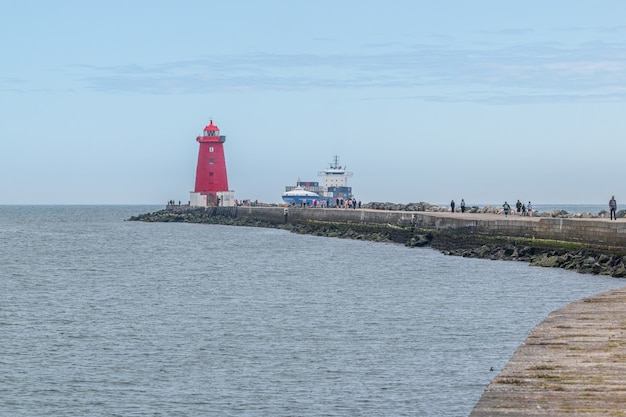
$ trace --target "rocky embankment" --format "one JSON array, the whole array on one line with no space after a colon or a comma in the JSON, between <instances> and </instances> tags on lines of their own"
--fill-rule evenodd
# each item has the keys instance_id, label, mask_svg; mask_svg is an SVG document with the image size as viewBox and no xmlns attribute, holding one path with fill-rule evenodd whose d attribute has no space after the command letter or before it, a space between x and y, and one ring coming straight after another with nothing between
<instances>
[{"instance_id":1,"label":"rocky embankment","mask_svg":"<svg viewBox=\"0 0 626 417\"><path fill-rule=\"evenodd\" d=\"M411 247L420 247L429 246L447 255L498 260L512 260L526 262L534 266L555 267L590 274L609 275L615 277L626 277L626 249L618 248L611 253L601 252L584 247L584 245L567 242L545 241L515 237L508 238L479 235L469 235L448 229L442 230L427 230L409 226L405 227L382 224L325 222L272 223L249 216L237 216L235 210L224 210L220 212L210 210L185 208L176 210L163 210L131 217L129 221L160 222L178 222L278 228L297 233L328 237L334 237L381 242L399 243ZM413 207L422 207L425 209L411 211L429 211L424 203L416 203Z\"/></svg>"},{"instance_id":2,"label":"rocky embankment","mask_svg":"<svg viewBox=\"0 0 626 417\"><path fill-rule=\"evenodd\" d=\"M128 219L130 221L155 222L177 222L188 223L217 224L239 226L264 227L277 227L269 222L249 217L235 217L235 211L227 211L221 214L214 211L203 208L191 208L182 206L182 208L168 209L133 216Z\"/></svg>"},{"instance_id":3,"label":"rocky embankment","mask_svg":"<svg viewBox=\"0 0 626 417\"><path fill-rule=\"evenodd\" d=\"M330 224L274 223L252 217L240 217L217 215L203 208L193 209L165 210L133 216L128 221L159 222L176 222L256 227L277 228L301 234L307 234L326 237L333 237L392 243L401 243L410 246L426 246L430 244L430 238L415 236L409 230L402 228L390 228L386 226L363 224L344 224L336 223Z\"/></svg>"},{"instance_id":4,"label":"rocky embankment","mask_svg":"<svg viewBox=\"0 0 626 417\"><path fill-rule=\"evenodd\" d=\"M500 246L486 244L476 248L464 249L440 250L445 254L465 257L498 260L512 260L526 262L534 266L553 267L596 275L607 275L615 277L626 277L626 256L619 254L613 254L595 253L585 248L576 250L554 249L548 249L535 246L518 245L513 242Z\"/></svg>"}]
</instances>

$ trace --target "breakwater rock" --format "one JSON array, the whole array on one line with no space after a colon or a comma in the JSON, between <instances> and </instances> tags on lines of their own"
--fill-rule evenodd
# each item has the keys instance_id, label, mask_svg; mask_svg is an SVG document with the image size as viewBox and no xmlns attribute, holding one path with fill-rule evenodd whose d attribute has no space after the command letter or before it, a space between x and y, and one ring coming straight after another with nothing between
<instances>
[{"instance_id":1,"label":"breakwater rock","mask_svg":"<svg viewBox=\"0 0 626 417\"><path fill-rule=\"evenodd\" d=\"M176 222L187 223L210 224L217 224L237 226L264 227L276 227L276 225L268 221L253 217L247 216L237 217L237 207L190 208L183 206L178 206L175 208L167 209L149 213L140 214L129 218L128 221L157 222Z\"/></svg>"},{"instance_id":2,"label":"breakwater rock","mask_svg":"<svg viewBox=\"0 0 626 417\"><path fill-rule=\"evenodd\" d=\"M398 212L386 213L382 210L361 210L288 208L252 208L230 207L198 208L182 207L133 216L128 220L151 222L179 222L279 228L297 233L401 244L411 247L429 246L447 255L498 260L511 260L527 262L531 265L562 268L583 273L626 277L626 244L621 243L626 224L604 220L524 219L514 216L507 217L485 214L475 214L471 216L458 216L452 213L425 215Z\"/></svg>"},{"instance_id":3,"label":"breakwater rock","mask_svg":"<svg viewBox=\"0 0 626 417\"><path fill-rule=\"evenodd\" d=\"M400 227L391 227L387 225L331 222L273 222L255 216L237 215L237 207L221 208L182 208L161 210L156 212L141 214L127 219L131 221L156 222L174 222L256 227L276 228L290 231L296 233L327 237L334 237L379 242L404 244L411 247L428 246L432 240L432 235L427 232L423 234L416 234L411 230Z\"/></svg>"},{"instance_id":4,"label":"breakwater rock","mask_svg":"<svg viewBox=\"0 0 626 417\"><path fill-rule=\"evenodd\" d=\"M379 202L371 202L364 205L363 204L363 208L379 210L402 211L434 212L440 212L449 211L449 208L430 204L425 202L403 204L401 203Z\"/></svg>"},{"instance_id":5,"label":"breakwater rock","mask_svg":"<svg viewBox=\"0 0 626 417\"><path fill-rule=\"evenodd\" d=\"M477 258L497 260L512 260L526 262L533 266L552 267L561 268L578 272L599 275L607 275L615 277L626 277L626 256L613 254L595 253L583 248L578 250L548 249L534 246L518 245L513 241L502 245L484 245L474 248L465 249L441 250L445 254L473 258Z\"/></svg>"},{"instance_id":6,"label":"breakwater rock","mask_svg":"<svg viewBox=\"0 0 626 417\"><path fill-rule=\"evenodd\" d=\"M434 205L424 202L401 204L403 203L377 202L370 202L362 206L365 208L379 210L440 213L445 212L450 212L450 207ZM597 213L584 212L582 213L570 213L564 210L553 210L549 211L534 211L532 215L536 217L557 218L573 218L588 219L605 218L609 217L608 211L604 210ZM504 214L504 210L502 207L488 206L467 206L464 213L497 214ZM626 217L626 210L621 210L616 213L617 218ZM460 213L462 209L457 205L454 212Z\"/></svg>"}]
</instances>

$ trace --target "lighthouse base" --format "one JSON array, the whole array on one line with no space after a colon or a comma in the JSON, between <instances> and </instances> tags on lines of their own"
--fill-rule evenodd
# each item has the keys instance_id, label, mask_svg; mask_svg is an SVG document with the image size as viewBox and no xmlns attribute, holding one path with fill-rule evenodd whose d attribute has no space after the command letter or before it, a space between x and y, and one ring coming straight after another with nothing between
<instances>
[{"instance_id":1,"label":"lighthouse base","mask_svg":"<svg viewBox=\"0 0 626 417\"><path fill-rule=\"evenodd\" d=\"M233 206L234 206L234 191L230 190L228 191L221 191L213 193L209 192L190 192L190 206L193 207Z\"/></svg>"}]
</instances>

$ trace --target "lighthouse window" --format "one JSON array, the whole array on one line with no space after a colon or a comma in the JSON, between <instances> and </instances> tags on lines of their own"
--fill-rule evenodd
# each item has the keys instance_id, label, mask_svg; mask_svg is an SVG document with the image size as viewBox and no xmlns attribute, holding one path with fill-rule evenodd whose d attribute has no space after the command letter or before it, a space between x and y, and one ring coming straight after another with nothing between
<instances>
[{"instance_id":1,"label":"lighthouse window","mask_svg":"<svg viewBox=\"0 0 626 417\"><path fill-rule=\"evenodd\" d=\"M214 147L210 146L212 147L209 147L209 151L212 152L214 152Z\"/></svg>"},{"instance_id":2,"label":"lighthouse window","mask_svg":"<svg viewBox=\"0 0 626 417\"><path fill-rule=\"evenodd\" d=\"M209 161L210 164L214 164L214 159L212 158L210 158Z\"/></svg>"}]
</instances>

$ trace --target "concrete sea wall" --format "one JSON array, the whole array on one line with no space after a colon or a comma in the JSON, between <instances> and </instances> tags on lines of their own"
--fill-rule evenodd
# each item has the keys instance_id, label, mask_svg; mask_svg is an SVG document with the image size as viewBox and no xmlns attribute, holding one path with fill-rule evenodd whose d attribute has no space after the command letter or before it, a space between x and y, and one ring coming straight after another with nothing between
<instances>
[{"instance_id":1,"label":"concrete sea wall","mask_svg":"<svg viewBox=\"0 0 626 417\"><path fill-rule=\"evenodd\" d=\"M373 224L415 228L436 231L452 231L463 234L474 234L499 237L518 237L580 243L589 247L606 250L626 249L626 221L612 221L605 219L586 219L540 218L486 214L387 211L362 209L318 209L290 207L286 216L282 207L237 207L237 217L246 216L262 219L271 223L300 223L321 222L351 224Z\"/></svg>"}]
</instances>

